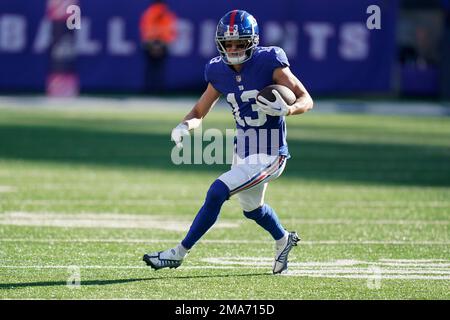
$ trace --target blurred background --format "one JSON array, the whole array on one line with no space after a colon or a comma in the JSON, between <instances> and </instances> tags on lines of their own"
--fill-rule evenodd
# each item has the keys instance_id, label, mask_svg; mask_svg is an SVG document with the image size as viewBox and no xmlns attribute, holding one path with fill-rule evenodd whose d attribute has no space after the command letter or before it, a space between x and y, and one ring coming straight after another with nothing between
<instances>
[{"instance_id":1,"label":"blurred background","mask_svg":"<svg viewBox=\"0 0 450 320\"><path fill-rule=\"evenodd\" d=\"M0 95L32 94L56 96L97 95L121 96L182 95L198 95L205 87L203 75L205 64L217 54L214 39L215 28L218 21L227 11L237 8L246 10L255 16L260 26L261 44L282 46L288 54L293 70L315 97L364 97L401 99L409 97L445 101L450 98L450 0L315 0L280 0L275 4L271 0L249 1L214 1L213 5L207 0L178 1L116 0L1 0L0 5ZM368 29L366 23L373 12L367 12L367 7L375 5L381 9L378 29ZM81 8L81 19L78 23L65 9L74 3ZM71 31L67 26L68 18L76 28ZM156 28L167 28L160 32L150 32Z\"/></svg>"},{"instance_id":2,"label":"blurred background","mask_svg":"<svg viewBox=\"0 0 450 320\"><path fill-rule=\"evenodd\" d=\"M125 299L273 299L276 291L276 299L449 299L450 239L450 0L165 0L0 0L0 299ZM169 133L189 111L205 88L204 65L218 54L214 41L216 23L227 11L239 8L252 13L259 23L262 46L279 45L286 51L293 70L314 98L314 109L302 116L287 117L289 151L292 156L282 177L271 182L266 197L286 226L299 231L304 242L292 257L291 270L301 277L268 278L256 262L273 256L272 240L255 224L244 219L237 198L225 203L217 226L191 254L180 274L152 273L140 266L143 253L166 248L182 239L201 205L211 183L230 166L225 162L175 165L172 154L175 149ZM236 126L226 101L219 101L203 123L203 154L191 152L191 164L206 155L229 154L230 146L207 139L207 129L225 130ZM67 289L68 268L80 266L82 278L80 290ZM211 257L245 257L245 263L256 263L249 268L238 259L236 265L212 265ZM382 290L373 290L369 283L379 275L383 277ZM372 273L371 266L383 267L379 273Z\"/></svg>"}]
</instances>

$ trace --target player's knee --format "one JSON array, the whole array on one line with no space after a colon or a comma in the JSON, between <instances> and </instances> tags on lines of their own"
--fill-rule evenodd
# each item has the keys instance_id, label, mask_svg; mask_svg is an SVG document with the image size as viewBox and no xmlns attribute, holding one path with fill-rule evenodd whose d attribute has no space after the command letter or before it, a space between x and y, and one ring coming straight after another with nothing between
<instances>
[{"instance_id":1,"label":"player's knee","mask_svg":"<svg viewBox=\"0 0 450 320\"><path fill-rule=\"evenodd\" d=\"M239 196L239 202L241 207L244 212L249 212L254 210L262 206L263 205L263 201L259 198L261 197L247 197L249 196L244 197L240 195Z\"/></svg>"},{"instance_id":2,"label":"player's knee","mask_svg":"<svg viewBox=\"0 0 450 320\"><path fill-rule=\"evenodd\" d=\"M210 187L207 193L206 202L206 203L217 204L221 204L227 200L229 199L229 190L227 186L220 180L218 179L214 181L214 182Z\"/></svg>"},{"instance_id":3,"label":"player's knee","mask_svg":"<svg viewBox=\"0 0 450 320\"><path fill-rule=\"evenodd\" d=\"M264 217L265 213L262 206L250 211L243 211L245 217L249 219L257 221Z\"/></svg>"}]
</instances>

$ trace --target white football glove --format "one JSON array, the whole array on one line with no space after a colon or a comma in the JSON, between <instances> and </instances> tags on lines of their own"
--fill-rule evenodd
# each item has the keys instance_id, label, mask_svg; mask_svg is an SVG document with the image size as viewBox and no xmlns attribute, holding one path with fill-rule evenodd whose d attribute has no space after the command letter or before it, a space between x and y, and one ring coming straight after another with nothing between
<instances>
[{"instance_id":1,"label":"white football glove","mask_svg":"<svg viewBox=\"0 0 450 320\"><path fill-rule=\"evenodd\" d=\"M171 140L175 142L175 143L178 148L182 148L183 147L182 142L182 140L184 136L188 136L189 134L188 126L186 124L182 123L180 123L172 130L171 135Z\"/></svg>"},{"instance_id":2,"label":"white football glove","mask_svg":"<svg viewBox=\"0 0 450 320\"><path fill-rule=\"evenodd\" d=\"M288 115L290 110L289 105L285 102L277 90L272 90L272 92L276 98L274 102L272 102L268 100L261 96L260 96L256 99L256 103L261 111L269 115L274 116L284 116Z\"/></svg>"}]
</instances>

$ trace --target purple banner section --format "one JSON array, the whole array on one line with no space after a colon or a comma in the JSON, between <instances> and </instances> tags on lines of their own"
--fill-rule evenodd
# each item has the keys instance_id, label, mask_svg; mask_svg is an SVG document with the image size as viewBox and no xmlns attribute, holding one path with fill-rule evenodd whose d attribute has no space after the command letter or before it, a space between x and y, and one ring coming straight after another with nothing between
<instances>
[{"instance_id":1,"label":"purple banner section","mask_svg":"<svg viewBox=\"0 0 450 320\"><path fill-rule=\"evenodd\" d=\"M178 18L178 38L170 47L165 72L165 83L170 90L202 90L205 86L203 75L205 64L217 54L214 41L216 23L226 12L237 8L246 10L255 16L260 27L261 45L278 45L285 49L294 72L312 93L390 92L391 88L391 74L395 59L395 34L398 0L317 0L313 1L303 0L216 1L200 0L180 1L165 1ZM81 16L81 29L75 31L76 51L77 55L76 66L80 80L81 92L109 91L142 92L144 84L146 62L139 38L139 18L151 2L142 0L80 0ZM0 5L0 91L44 91L49 67L49 49L51 42L51 24L45 14L46 0L1 0ZM371 4L380 7L381 29L368 29L366 23L371 14L366 11Z\"/></svg>"}]
</instances>

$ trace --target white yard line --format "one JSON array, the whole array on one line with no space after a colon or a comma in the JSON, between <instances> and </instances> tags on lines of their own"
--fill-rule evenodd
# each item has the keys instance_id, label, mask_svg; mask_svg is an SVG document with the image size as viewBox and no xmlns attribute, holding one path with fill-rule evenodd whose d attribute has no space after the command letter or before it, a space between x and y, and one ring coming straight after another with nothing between
<instances>
[{"instance_id":1,"label":"white yard line","mask_svg":"<svg viewBox=\"0 0 450 320\"><path fill-rule=\"evenodd\" d=\"M362 279L373 280L392 279L415 280L450 280L450 260L435 259L420 260L414 259L409 261L403 258L399 264L396 260L382 259L377 261L340 260L321 262L291 262L289 265L289 270L286 276L299 276L310 277L333 278ZM217 257L203 259L202 261L215 265L224 265L240 267L271 267L271 259L267 258L249 257Z\"/></svg>"},{"instance_id":2,"label":"white yard line","mask_svg":"<svg viewBox=\"0 0 450 320\"><path fill-rule=\"evenodd\" d=\"M96 213L71 213L41 212L15 211L0 213L0 224L11 225L40 226L84 227L139 228L155 228L178 231L183 231L187 230L192 222L192 219L184 217L182 218L173 214L159 215L138 214ZM450 225L450 220L401 220L379 219L294 219L286 218L284 222L294 224L321 225L409 225ZM220 228L230 227L231 228L238 227L245 218L240 219L228 220L220 219L216 225Z\"/></svg>"},{"instance_id":3,"label":"white yard line","mask_svg":"<svg viewBox=\"0 0 450 320\"><path fill-rule=\"evenodd\" d=\"M32 265L26 266L28 265L0 265L0 270L1 268L6 269L67 269L73 267L74 267L74 265L36 265L30 266ZM83 269L144 269L147 267L143 266L110 266L104 265L106 266L98 265L89 265L85 266L75 266Z\"/></svg>"},{"instance_id":4,"label":"white yard line","mask_svg":"<svg viewBox=\"0 0 450 320\"><path fill-rule=\"evenodd\" d=\"M441 259L416 259L418 260L410 259L380 259L378 260L382 262L386 262L393 263L391 262L398 263L403 263L407 264L419 262L417 263L431 263L442 262L446 262L449 260Z\"/></svg>"},{"instance_id":5,"label":"white yard line","mask_svg":"<svg viewBox=\"0 0 450 320\"><path fill-rule=\"evenodd\" d=\"M413 270L420 268L435 269L444 268L450 272L450 260L410 260L410 263L401 262L403 263L387 262L384 258L377 261L370 261L350 260L345 260L326 261L308 262L293 262L288 265L304 268L331 268L340 267L338 268L347 267L345 268L361 265L370 265L381 266L391 268L399 268ZM202 261L213 264L230 265L245 265L249 266L256 265L265 265L269 266L272 262L272 258L248 257L241 256L237 257L222 257L204 258Z\"/></svg>"},{"instance_id":6,"label":"white yard line","mask_svg":"<svg viewBox=\"0 0 450 320\"><path fill-rule=\"evenodd\" d=\"M289 205L294 204L297 206L314 208L331 206L336 207L409 207L417 206L421 207L450 207L450 201L394 201L365 200L363 201L337 201L313 200L302 202L303 201L285 200L280 200L275 203L282 205ZM103 200L93 199L89 200L69 199L40 199L36 200L16 200L22 204L44 205L53 204L68 204L91 205L110 204L112 200L108 199ZM153 204L170 205L175 203L178 204L202 204L202 199L122 199L119 201L121 205L148 205ZM60 188L62 185L57 184L54 186ZM68 187L73 187L73 185L68 185Z\"/></svg>"},{"instance_id":7,"label":"white yard line","mask_svg":"<svg viewBox=\"0 0 450 320\"><path fill-rule=\"evenodd\" d=\"M337 278L354 279L358 279L373 280L375 276L371 275L366 275L344 274L340 275L332 274L312 274L300 272L294 272L289 272L286 274L281 275L284 276L301 276L305 277L326 278ZM401 274L403 275L381 275L375 279L384 280L394 279L403 280L450 280L450 276L444 276L422 275L407 275Z\"/></svg>"},{"instance_id":8,"label":"white yard line","mask_svg":"<svg viewBox=\"0 0 450 320\"><path fill-rule=\"evenodd\" d=\"M71 214L51 213L9 212L0 214L0 225L37 226L57 227L74 228L78 227L89 228L118 228L149 229L158 229L172 231L184 231L188 230L192 222L191 220L185 219L146 215L115 214L107 213L93 213ZM214 228L235 228L239 227L239 221L224 220L222 219L215 224Z\"/></svg>"},{"instance_id":9,"label":"white yard line","mask_svg":"<svg viewBox=\"0 0 450 320\"><path fill-rule=\"evenodd\" d=\"M75 266L73 265L12 265L0 265L0 269L67 269ZM113 269L111 270L118 269L116 270L125 269L136 269L149 270L150 268L144 265L138 266L124 266L116 265L118 266L104 265L106 266L100 265L88 265L84 266L80 265L75 267L82 269ZM219 266L210 265L206 266L183 266L183 268L176 271L188 270L205 269L236 269L236 266ZM258 266L254 267L250 266L242 266L238 268L244 269L265 268L267 267Z\"/></svg>"},{"instance_id":10,"label":"white yard line","mask_svg":"<svg viewBox=\"0 0 450 320\"><path fill-rule=\"evenodd\" d=\"M401 241L391 240L393 241L387 240L364 240L360 241L356 240L351 241L341 240L319 240L317 241L303 241L302 244L317 245L317 244L324 245L450 245L450 241Z\"/></svg>"},{"instance_id":11,"label":"white yard line","mask_svg":"<svg viewBox=\"0 0 450 320\"><path fill-rule=\"evenodd\" d=\"M116 265L118 266L104 265L68 265L0 265L0 269L67 269L73 267L77 267L81 269L149 269L149 267L144 265L140 266L124 266ZM354 268L352 269L324 269L320 268L316 270L301 269L301 270L296 269L294 264L289 266L292 273L299 272L306 274L322 274L326 273L333 274L363 274L372 275L375 273L369 269ZM265 265L245 266L239 265L232 265L216 266L212 265L194 266L184 266L180 271L184 270L205 269L255 269L253 268L262 269L270 269L272 265ZM450 270L397 270L381 269L380 273L385 274L433 274L450 275Z\"/></svg>"},{"instance_id":12,"label":"white yard line","mask_svg":"<svg viewBox=\"0 0 450 320\"><path fill-rule=\"evenodd\" d=\"M320 268L316 270L307 270L309 269L296 270L294 265L289 266L294 272L296 271L304 273L313 274L325 274L323 273L332 274L359 274L374 275L374 271L370 269L366 268L358 268L328 269L324 269ZM419 275L420 274L443 275L450 275L450 269L444 270L423 270L415 269L417 270L402 269L396 270L384 269L380 269L379 272L384 275L387 274L415 274Z\"/></svg>"},{"instance_id":13,"label":"white yard line","mask_svg":"<svg viewBox=\"0 0 450 320\"><path fill-rule=\"evenodd\" d=\"M180 239L101 239L85 238L63 239L43 238L39 239L35 238L0 238L0 242L19 242L42 243L123 243L176 243L180 241ZM450 241L399 241L377 240L362 241L332 240L318 240L314 241L301 241L301 244L308 245L450 245ZM268 240L206 240L206 239L199 242L206 244L272 244L272 241Z\"/></svg>"},{"instance_id":14,"label":"white yard line","mask_svg":"<svg viewBox=\"0 0 450 320\"><path fill-rule=\"evenodd\" d=\"M4 185L0 185L0 193L7 193L16 192L17 189L15 187Z\"/></svg>"},{"instance_id":15,"label":"white yard line","mask_svg":"<svg viewBox=\"0 0 450 320\"><path fill-rule=\"evenodd\" d=\"M450 221L446 220L395 220L383 219L379 220L371 219L290 219L288 218L283 220L290 223L303 224L309 224L316 225L327 224L358 225L449 225Z\"/></svg>"},{"instance_id":16,"label":"white yard line","mask_svg":"<svg viewBox=\"0 0 450 320\"><path fill-rule=\"evenodd\" d=\"M355 279L378 280L392 279L409 280L450 280L450 260L436 259L426 259L422 260L414 259L410 260L404 259L399 260L381 259L377 261L340 260L319 262L291 262L289 265L289 271L282 276L296 276L320 278L334 278ZM271 267L271 259L267 258L249 257L218 257L202 259L201 261L208 263L205 265L185 266L174 272L194 270L219 269L265 269L270 271ZM0 265L0 269L12 269L16 270L23 269L29 270L46 269L66 269L73 268L73 265ZM131 265L79 265L78 268L83 269L103 269L118 270L127 269L148 270L149 268L145 266ZM386 265L386 261L398 261L393 265ZM410 264L405 266L405 262L411 262ZM409 265L416 265L413 269Z\"/></svg>"}]
</instances>

